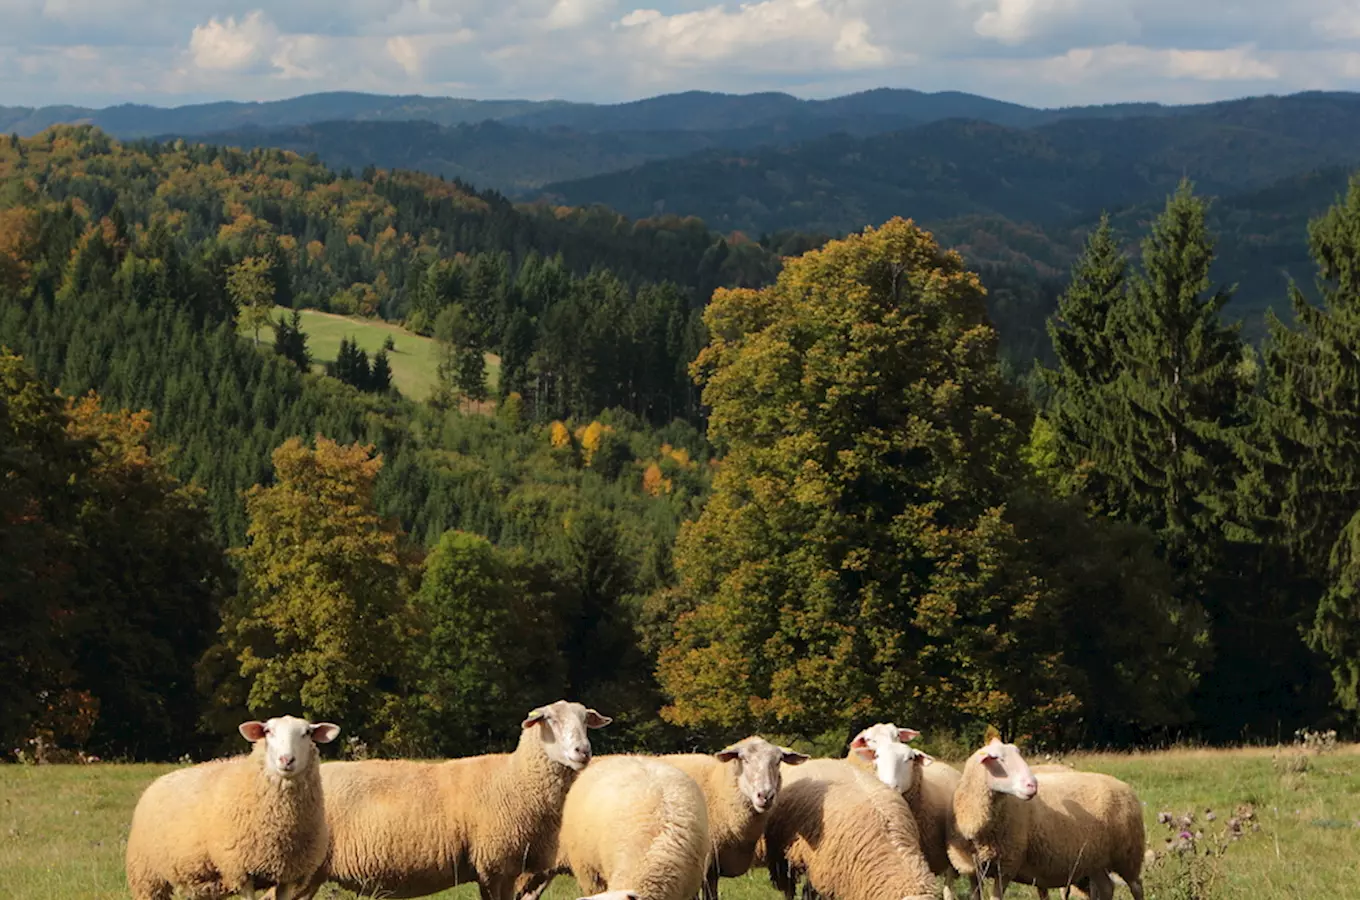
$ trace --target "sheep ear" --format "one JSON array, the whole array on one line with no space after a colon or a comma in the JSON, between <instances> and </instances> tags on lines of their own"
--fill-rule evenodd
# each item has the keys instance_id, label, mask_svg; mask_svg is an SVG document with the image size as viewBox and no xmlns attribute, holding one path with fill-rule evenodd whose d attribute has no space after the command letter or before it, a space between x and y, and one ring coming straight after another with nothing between
<instances>
[{"instance_id":1,"label":"sheep ear","mask_svg":"<svg viewBox=\"0 0 1360 900\"><path fill-rule=\"evenodd\" d=\"M740 753L739 749L734 746L729 746L713 754L718 761L726 763L739 757Z\"/></svg>"},{"instance_id":2,"label":"sheep ear","mask_svg":"<svg viewBox=\"0 0 1360 900\"><path fill-rule=\"evenodd\" d=\"M612 718L598 713L593 709L587 709L585 722L588 728L602 728L608 725L612 722Z\"/></svg>"},{"instance_id":3,"label":"sheep ear","mask_svg":"<svg viewBox=\"0 0 1360 900\"><path fill-rule=\"evenodd\" d=\"M876 753L873 748L861 744L857 746L853 746L853 752L862 759L873 762L876 758Z\"/></svg>"},{"instance_id":4,"label":"sheep ear","mask_svg":"<svg viewBox=\"0 0 1360 900\"><path fill-rule=\"evenodd\" d=\"M243 738L253 743L266 737L266 727L264 723L257 721L249 721L238 726L238 729Z\"/></svg>"},{"instance_id":5,"label":"sheep ear","mask_svg":"<svg viewBox=\"0 0 1360 900\"><path fill-rule=\"evenodd\" d=\"M806 762L811 758L808 755L786 748L781 747L782 756L780 761L788 765L800 765Z\"/></svg>"},{"instance_id":6,"label":"sheep ear","mask_svg":"<svg viewBox=\"0 0 1360 900\"><path fill-rule=\"evenodd\" d=\"M547 713L543 708L539 708L532 711L527 718L523 719L522 728L526 729L535 724L545 719Z\"/></svg>"},{"instance_id":7,"label":"sheep ear","mask_svg":"<svg viewBox=\"0 0 1360 900\"><path fill-rule=\"evenodd\" d=\"M317 743L328 743L334 740L340 731L340 727L332 723L323 722L311 725L309 729L313 741Z\"/></svg>"},{"instance_id":8,"label":"sheep ear","mask_svg":"<svg viewBox=\"0 0 1360 900\"><path fill-rule=\"evenodd\" d=\"M850 743L850 748L858 748L867 746L866 730L859 733Z\"/></svg>"},{"instance_id":9,"label":"sheep ear","mask_svg":"<svg viewBox=\"0 0 1360 900\"><path fill-rule=\"evenodd\" d=\"M919 755L922 760L922 765L928 766L934 763L935 759L931 756L924 753L920 753Z\"/></svg>"},{"instance_id":10,"label":"sheep ear","mask_svg":"<svg viewBox=\"0 0 1360 900\"><path fill-rule=\"evenodd\" d=\"M905 743L909 742L919 736L919 732L913 729L907 728L898 728L898 734L899 740Z\"/></svg>"}]
</instances>

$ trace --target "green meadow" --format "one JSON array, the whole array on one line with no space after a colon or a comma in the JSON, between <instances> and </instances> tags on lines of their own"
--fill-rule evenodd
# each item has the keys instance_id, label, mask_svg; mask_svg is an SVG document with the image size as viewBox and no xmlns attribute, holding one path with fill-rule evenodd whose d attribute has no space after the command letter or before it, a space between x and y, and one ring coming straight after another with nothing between
<instances>
[{"instance_id":1,"label":"green meadow","mask_svg":"<svg viewBox=\"0 0 1360 900\"><path fill-rule=\"evenodd\" d=\"M1158 813L1195 814L1196 847L1181 854L1162 855L1144 871L1148 900L1335 900L1360 896L1360 747L1346 746L1325 754L1306 756L1290 749L1188 750L1126 754L1076 755L1064 760L1080 769L1106 772L1133 784L1143 801L1150 849L1163 849L1170 830L1158 821ZM127 897L123 872L123 853L129 821L138 795L151 780L175 766L99 764L83 766L0 765L0 882L5 900L120 900ZM734 900L778 900L763 871L722 883L722 896ZM570 879L559 878L545 896L553 900L571 900L579 895ZM470 900L478 896L474 885L437 896ZM1226 837L1232 817L1244 823L1243 836L1235 840ZM1033 898L1033 889L1013 886L1006 896ZM352 896L329 887L320 896L336 899ZM1118 897L1130 895L1120 886Z\"/></svg>"},{"instance_id":2,"label":"green meadow","mask_svg":"<svg viewBox=\"0 0 1360 900\"><path fill-rule=\"evenodd\" d=\"M394 350L389 353L394 385L401 394L413 400L422 401L431 395L437 386L438 344L433 339L413 333L397 325L380 320L345 316L304 308L300 311L302 327L308 338L307 345L317 371L322 371L325 364L335 360L342 340L350 337L372 358L389 337L394 341ZM500 360L495 354L486 354L488 388L494 392L498 382ZM272 328L261 329L261 342L273 342ZM290 316L292 311L282 307L275 307L274 318Z\"/></svg>"}]
</instances>

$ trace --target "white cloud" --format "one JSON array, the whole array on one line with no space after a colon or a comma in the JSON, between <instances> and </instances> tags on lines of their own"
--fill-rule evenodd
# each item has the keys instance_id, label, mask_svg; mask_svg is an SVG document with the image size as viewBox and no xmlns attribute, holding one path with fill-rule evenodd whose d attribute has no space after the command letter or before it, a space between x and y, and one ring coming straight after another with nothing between
<instances>
[{"instance_id":1,"label":"white cloud","mask_svg":"<svg viewBox=\"0 0 1360 900\"><path fill-rule=\"evenodd\" d=\"M251 68L273 55L279 40L277 29L260 9L251 12L239 22L233 16L220 20L214 17L205 24L194 28L189 41L189 49L195 64L201 69L231 71L239 71Z\"/></svg>"},{"instance_id":2,"label":"white cloud","mask_svg":"<svg viewBox=\"0 0 1360 900\"><path fill-rule=\"evenodd\" d=\"M740 67L763 66L781 69L795 68L817 63L817 54L824 54L840 69L882 65L890 56L889 50L871 43L867 22L852 13L848 4L827 0L765 0L743 4L734 11L722 4L695 11L666 15L655 9L636 9L618 22L626 43L644 51L651 60L684 66L729 63Z\"/></svg>"},{"instance_id":3,"label":"white cloud","mask_svg":"<svg viewBox=\"0 0 1360 900\"><path fill-rule=\"evenodd\" d=\"M1038 105L1141 99L1206 100L1252 92L1360 88L1360 0L864 0L289 0L0 0L0 96L9 104L150 102L179 103L210 99L272 99L320 89L615 101L688 88L730 91L786 90L805 96L826 96L885 85L932 90L965 90Z\"/></svg>"},{"instance_id":4,"label":"white cloud","mask_svg":"<svg viewBox=\"0 0 1360 900\"><path fill-rule=\"evenodd\" d=\"M609 8L614 5L610 0L556 0L543 21L545 26L551 30L556 30L577 28L606 14Z\"/></svg>"},{"instance_id":5,"label":"white cloud","mask_svg":"<svg viewBox=\"0 0 1360 900\"><path fill-rule=\"evenodd\" d=\"M1255 57L1253 47L1241 47L1222 50L1196 50L1160 49L1124 44L1092 48L1075 48L1062 55L1040 62L1039 70L1045 77L1055 81L1071 83L1120 75L1203 81L1273 81L1280 77L1280 70L1268 61Z\"/></svg>"}]
</instances>

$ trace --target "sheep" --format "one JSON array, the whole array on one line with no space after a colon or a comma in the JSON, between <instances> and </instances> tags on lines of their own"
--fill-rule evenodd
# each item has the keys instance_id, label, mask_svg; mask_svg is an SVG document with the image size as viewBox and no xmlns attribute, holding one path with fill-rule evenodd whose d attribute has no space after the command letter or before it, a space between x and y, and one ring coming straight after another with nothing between
<instances>
[{"instance_id":1,"label":"sheep","mask_svg":"<svg viewBox=\"0 0 1360 900\"><path fill-rule=\"evenodd\" d=\"M1042 898L1050 888L1087 887L1093 900L1111 900L1115 889L1108 873L1114 871L1126 882L1136 900L1143 900L1141 877L1145 844L1140 802L1130 787L1117 779L1096 773L1052 771L1037 779L1014 746L994 738L966 761L954 803L954 828L950 838L950 860L958 870L987 884L990 898L1000 900L1008 881L1034 885Z\"/></svg>"},{"instance_id":2,"label":"sheep","mask_svg":"<svg viewBox=\"0 0 1360 900\"><path fill-rule=\"evenodd\" d=\"M935 880L921 851L915 820L901 795L858 767L838 759L817 759L785 772L779 798L771 814L757 855L763 855L773 884L792 900L799 876L805 876L811 891L840 900L933 900Z\"/></svg>"},{"instance_id":3,"label":"sheep","mask_svg":"<svg viewBox=\"0 0 1360 900\"><path fill-rule=\"evenodd\" d=\"M708 864L710 837L705 797L698 784L681 770L656 758L637 756L613 756L597 760L584 771L568 793L563 811L557 854L558 870L569 868L584 890L605 891L592 899L602 900L629 895L640 900L690 900L701 890Z\"/></svg>"},{"instance_id":4,"label":"sheep","mask_svg":"<svg viewBox=\"0 0 1360 900\"><path fill-rule=\"evenodd\" d=\"M483 900L513 900L516 876L550 868L556 856L556 837L567 792L592 757L587 729L604 727L613 720L578 703L560 701L534 710L525 718L515 752L433 762L394 760L330 763L321 767L331 845L325 863L299 900L309 900L328 879L354 892L397 898L426 896L472 881L478 882Z\"/></svg>"},{"instance_id":5,"label":"sheep","mask_svg":"<svg viewBox=\"0 0 1360 900\"><path fill-rule=\"evenodd\" d=\"M702 893L705 900L716 898L718 877L738 877L749 870L766 821L776 799L782 781L781 764L798 765L807 761L808 756L752 736L712 754L670 754L655 758L679 769L697 782L705 796L712 851ZM555 872L521 878L516 890L519 900L538 900ZM598 757L591 765L599 765L615 756Z\"/></svg>"},{"instance_id":6,"label":"sheep","mask_svg":"<svg viewBox=\"0 0 1360 900\"><path fill-rule=\"evenodd\" d=\"M703 900L717 900L719 877L739 877L750 869L758 842L777 799L782 782L781 764L795 766L808 762L808 756L752 735L713 754L676 754L659 757L664 761L679 768L699 784L705 795L713 853L702 891Z\"/></svg>"},{"instance_id":7,"label":"sheep","mask_svg":"<svg viewBox=\"0 0 1360 900\"><path fill-rule=\"evenodd\" d=\"M872 765L879 779L903 795L917 823L921 847L931 871L941 879L944 900L953 900L953 881L959 876L950 861L948 851L948 836L953 810L953 795L962 775L957 770L905 744L919 735L917 731L881 722L863 730L850 743L848 758L862 765Z\"/></svg>"},{"instance_id":8,"label":"sheep","mask_svg":"<svg viewBox=\"0 0 1360 900\"><path fill-rule=\"evenodd\" d=\"M254 744L250 753L174 771L155 780L142 794L134 810L126 851L126 877L134 900L169 900L177 887L195 898L220 898L237 893L251 900L272 885L278 900L290 900L321 865L326 855L327 835L317 744L331 742L339 732L338 726L286 716L262 722L249 720L238 727L241 736Z\"/></svg>"}]
</instances>

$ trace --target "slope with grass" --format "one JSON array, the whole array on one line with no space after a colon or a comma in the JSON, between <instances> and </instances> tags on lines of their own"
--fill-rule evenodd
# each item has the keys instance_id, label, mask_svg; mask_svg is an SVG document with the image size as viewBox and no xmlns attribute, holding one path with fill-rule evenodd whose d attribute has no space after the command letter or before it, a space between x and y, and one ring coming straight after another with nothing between
<instances>
[{"instance_id":1,"label":"slope with grass","mask_svg":"<svg viewBox=\"0 0 1360 900\"><path fill-rule=\"evenodd\" d=\"M389 353L394 385L401 394L412 400L423 401L433 393L438 383L439 348L436 341L382 320L343 316L304 308L300 311L302 328L308 339L308 348L316 371L324 371L326 364L335 361L341 341L346 338L353 339L372 359L390 336L395 348ZM488 353L486 357L488 387L493 393L497 385L500 361L496 355ZM291 310L276 306L274 313L276 318L291 316ZM267 329L262 332L261 340L273 339Z\"/></svg>"},{"instance_id":2,"label":"slope with grass","mask_svg":"<svg viewBox=\"0 0 1360 900\"><path fill-rule=\"evenodd\" d=\"M1169 828L1158 821L1159 813L1194 814L1195 853L1163 855L1146 870L1147 900L1320 900L1353 896L1360 879L1360 746L1350 745L1317 756L1296 749L1182 750L1127 754L1076 755L1065 760L1080 769L1110 773L1132 784L1143 799L1150 848L1163 851ZM80 766L0 765L0 879L10 900L62 897L66 900L120 900L127 897L123 873L123 848L133 807L142 789L172 765L96 765ZM723 883L723 896L735 900L777 900L763 871ZM570 878L555 880L547 900L569 900L580 895ZM1231 819L1249 805L1253 818L1241 819L1244 834L1238 841L1224 838ZM475 886L437 895L445 900L474 900ZM1033 898L1032 888L1012 886L1006 897ZM328 887L321 897L348 898L353 896Z\"/></svg>"}]
</instances>

